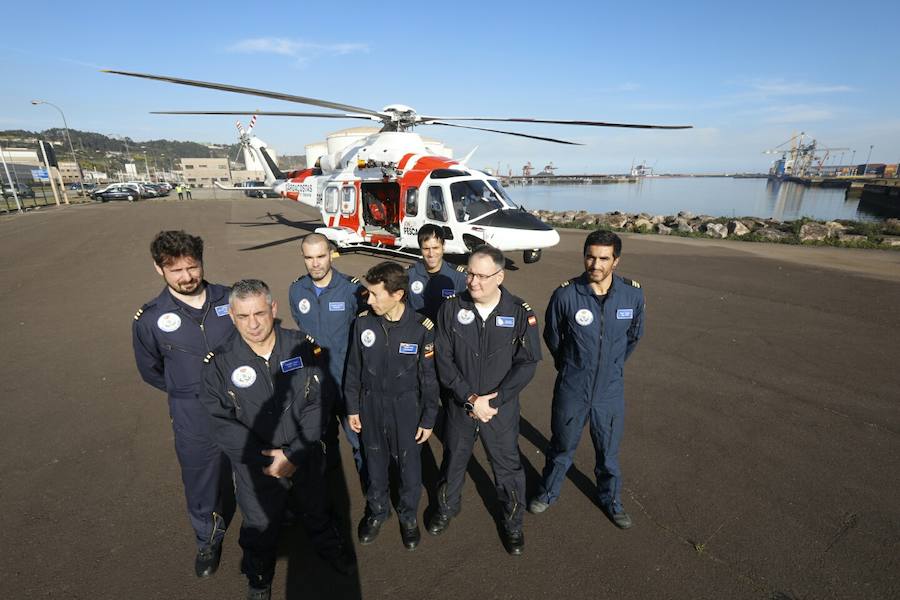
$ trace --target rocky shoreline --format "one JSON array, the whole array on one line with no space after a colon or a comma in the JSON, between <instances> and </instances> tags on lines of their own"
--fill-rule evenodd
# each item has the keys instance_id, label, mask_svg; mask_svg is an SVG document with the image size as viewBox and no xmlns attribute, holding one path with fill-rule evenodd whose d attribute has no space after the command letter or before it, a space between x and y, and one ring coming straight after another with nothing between
<instances>
[{"instance_id":1,"label":"rocky shoreline","mask_svg":"<svg viewBox=\"0 0 900 600\"><path fill-rule=\"evenodd\" d=\"M624 213L617 211L609 213L593 214L583 211L556 211L532 210L532 214L551 226L587 229L607 229L615 231L649 234L794 244L823 245L862 248L895 249L900 250L900 219L888 219L883 222L868 222L841 220L821 221L804 218L794 221L782 221L749 217L733 218L698 215L683 211L675 215L651 215L647 213Z\"/></svg>"}]
</instances>

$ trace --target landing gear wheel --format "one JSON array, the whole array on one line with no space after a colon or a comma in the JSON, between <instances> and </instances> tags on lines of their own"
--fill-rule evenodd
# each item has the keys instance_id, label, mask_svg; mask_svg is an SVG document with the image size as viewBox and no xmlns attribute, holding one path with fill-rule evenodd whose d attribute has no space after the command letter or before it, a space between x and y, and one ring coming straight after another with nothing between
<instances>
[{"instance_id":1,"label":"landing gear wheel","mask_svg":"<svg viewBox=\"0 0 900 600\"><path fill-rule=\"evenodd\" d=\"M537 262L540 260L542 251L540 248L535 250L525 250L523 253L523 259L526 264L532 264Z\"/></svg>"}]
</instances>

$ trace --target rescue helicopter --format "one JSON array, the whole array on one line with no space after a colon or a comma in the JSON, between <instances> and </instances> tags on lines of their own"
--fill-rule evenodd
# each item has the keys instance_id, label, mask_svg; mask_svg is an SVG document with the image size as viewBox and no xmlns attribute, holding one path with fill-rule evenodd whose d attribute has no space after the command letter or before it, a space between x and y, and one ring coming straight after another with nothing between
<instances>
[{"instance_id":1,"label":"rescue helicopter","mask_svg":"<svg viewBox=\"0 0 900 600\"><path fill-rule=\"evenodd\" d=\"M339 112L249 111L156 111L152 114L203 115L249 115L366 120L382 124L380 129L357 137L347 145L322 154L310 168L283 173L271 157L264 142L238 124L240 142L246 153L257 158L266 176L265 185L284 197L320 210L323 226L315 230L330 239L338 249L367 248L418 257L417 230L428 222L444 228L446 253L465 254L485 242L503 251L522 251L525 264L539 261L543 249L559 244L559 233L513 201L496 176L467 166L475 150L459 161L442 155L433 143L411 130L418 126L435 125L476 130L569 145L583 145L562 139L460 124L456 121L533 123L644 129L689 129L690 125L655 125L593 121L510 117L446 117L423 115L407 105L392 104L376 110L336 102L252 88L127 71L105 70L107 73L274 99L334 110Z\"/></svg>"}]
</instances>

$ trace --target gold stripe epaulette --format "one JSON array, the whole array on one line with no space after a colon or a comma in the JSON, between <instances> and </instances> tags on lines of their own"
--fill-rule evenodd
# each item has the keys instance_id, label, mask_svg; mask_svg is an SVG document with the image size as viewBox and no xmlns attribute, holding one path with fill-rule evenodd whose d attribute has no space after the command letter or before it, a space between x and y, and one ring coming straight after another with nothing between
<instances>
[{"instance_id":1,"label":"gold stripe epaulette","mask_svg":"<svg viewBox=\"0 0 900 600\"><path fill-rule=\"evenodd\" d=\"M350 279L350 281L351 283L358 284L360 281L359 277L354 277Z\"/></svg>"},{"instance_id":2,"label":"gold stripe epaulette","mask_svg":"<svg viewBox=\"0 0 900 600\"><path fill-rule=\"evenodd\" d=\"M141 308L137 310L134 316L134 320L136 321L140 318L144 311L144 310L145 309Z\"/></svg>"},{"instance_id":3,"label":"gold stripe epaulette","mask_svg":"<svg viewBox=\"0 0 900 600\"><path fill-rule=\"evenodd\" d=\"M565 287L571 284L571 280L567 280L562 283L561 283L559 287Z\"/></svg>"},{"instance_id":4,"label":"gold stripe epaulette","mask_svg":"<svg viewBox=\"0 0 900 600\"><path fill-rule=\"evenodd\" d=\"M361 311L363 312L358 313L357 317L363 317L368 315L369 313L369 311L367 310Z\"/></svg>"},{"instance_id":5,"label":"gold stripe epaulette","mask_svg":"<svg viewBox=\"0 0 900 600\"><path fill-rule=\"evenodd\" d=\"M205 357L204 359L204 363L210 363L211 359L214 357L214 353L213 352L209 352Z\"/></svg>"},{"instance_id":6,"label":"gold stripe epaulette","mask_svg":"<svg viewBox=\"0 0 900 600\"><path fill-rule=\"evenodd\" d=\"M526 302L522 302L522 305L526 310L531 311L532 309L532 307Z\"/></svg>"},{"instance_id":7,"label":"gold stripe epaulette","mask_svg":"<svg viewBox=\"0 0 900 600\"><path fill-rule=\"evenodd\" d=\"M466 272L467 270L467 268L466 267L462 265L458 265L455 269L459 272Z\"/></svg>"},{"instance_id":8,"label":"gold stripe epaulette","mask_svg":"<svg viewBox=\"0 0 900 600\"><path fill-rule=\"evenodd\" d=\"M434 326L434 324L430 319L426 317L422 322L423 327L424 327L428 330L432 330Z\"/></svg>"}]
</instances>

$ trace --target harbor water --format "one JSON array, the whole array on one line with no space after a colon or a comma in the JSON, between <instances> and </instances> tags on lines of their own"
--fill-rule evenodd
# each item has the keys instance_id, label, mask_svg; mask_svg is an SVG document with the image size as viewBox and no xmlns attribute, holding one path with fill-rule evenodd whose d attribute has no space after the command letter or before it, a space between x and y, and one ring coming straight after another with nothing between
<instances>
[{"instance_id":1,"label":"harbor water","mask_svg":"<svg viewBox=\"0 0 900 600\"><path fill-rule=\"evenodd\" d=\"M571 210L584 210L590 213L600 213L618 211L629 213L645 212L654 215L672 215L683 211L712 216L773 218L784 222L805 217L820 220L844 219L849 220L878 221L887 216L878 206L870 206L858 197L847 197L845 190L809 187L794 183L771 181L764 179L737 179L721 177L640 178L634 183L545 185L511 185L508 190L513 199L530 210L539 209L560 211Z\"/></svg>"}]
</instances>

